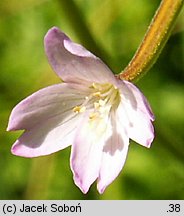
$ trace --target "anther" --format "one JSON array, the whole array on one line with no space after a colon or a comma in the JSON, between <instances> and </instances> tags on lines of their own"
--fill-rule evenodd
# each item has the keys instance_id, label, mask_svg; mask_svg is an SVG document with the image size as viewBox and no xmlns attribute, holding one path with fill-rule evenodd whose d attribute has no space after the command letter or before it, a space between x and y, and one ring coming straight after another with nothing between
<instances>
[{"instance_id":1,"label":"anther","mask_svg":"<svg viewBox=\"0 0 184 216\"><path fill-rule=\"evenodd\" d=\"M90 113L89 118L90 120L94 120L99 114L96 112L92 112L94 113Z\"/></svg>"},{"instance_id":2,"label":"anther","mask_svg":"<svg viewBox=\"0 0 184 216\"><path fill-rule=\"evenodd\" d=\"M77 106L73 108L73 111L76 113L81 113L85 111L86 109L86 107L82 106L84 107Z\"/></svg>"}]
</instances>

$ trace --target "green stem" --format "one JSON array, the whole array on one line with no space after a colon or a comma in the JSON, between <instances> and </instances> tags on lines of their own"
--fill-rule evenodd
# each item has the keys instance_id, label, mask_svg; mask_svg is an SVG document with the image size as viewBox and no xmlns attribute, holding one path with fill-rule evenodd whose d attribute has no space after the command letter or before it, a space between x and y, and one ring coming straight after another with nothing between
<instances>
[{"instance_id":1,"label":"green stem","mask_svg":"<svg viewBox=\"0 0 184 216\"><path fill-rule=\"evenodd\" d=\"M184 0L162 0L160 5L156 12L154 17L150 25L140 46L136 52L134 56L126 68L121 73L117 75L118 78L130 81L138 80L137 79L150 69L157 59L159 55L167 41L170 35L172 28L179 13L180 12L184 2Z\"/></svg>"}]
</instances>

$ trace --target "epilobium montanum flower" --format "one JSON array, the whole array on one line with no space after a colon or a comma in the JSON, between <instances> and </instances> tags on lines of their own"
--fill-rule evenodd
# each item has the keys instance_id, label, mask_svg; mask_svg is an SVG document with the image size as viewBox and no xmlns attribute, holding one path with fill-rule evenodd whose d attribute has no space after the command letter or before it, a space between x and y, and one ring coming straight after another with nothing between
<instances>
[{"instance_id":1,"label":"epilobium montanum flower","mask_svg":"<svg viewBox=\"0 0 184 216\"><path fill-rule=\"evenodd\" d=\"M117 79L110 70L99 58L95 56L80 45L73 42L62 32L58 28L54 27L49 30L44 39L45 49L48 59L53 69L62 80L62 83L53 85L40 90L20 102L13 110L10 116L8 127L8 131L21 130L25 130L12 147L12 153L19 156L28 157L35 157L50 154L63 149L71 145L71 154L70 163L76 185L81 189L83 193L87 193L91 184L97 179L97 189L101 194L105 189L119 174L125 162L129 144L129 138L140 144L149 148L154 137L154 130L151 122L154 118L149 105L142 93L130 82Z\"/></svg>"}]
</instances>

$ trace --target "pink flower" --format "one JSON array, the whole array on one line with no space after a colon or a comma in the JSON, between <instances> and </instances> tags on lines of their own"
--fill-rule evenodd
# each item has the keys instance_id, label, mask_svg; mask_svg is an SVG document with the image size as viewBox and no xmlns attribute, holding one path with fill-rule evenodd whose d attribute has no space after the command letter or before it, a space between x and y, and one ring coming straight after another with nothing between
<instances>
[{"instance_id":1,"label":"pink flower","mask_svg":"<svg viewBox=\"0 0 184 216\"><path fill-rule=\"evenodd\" d=\"M19 156L28 157L35 157L50 154L63 149L71 145L71 156L70 161L75 183L85 194L93 182L97 179L97 189L101 194L105 189L119 174L125 162L129 144L129 138L146 147L150 147L152 141L154 137L154 132L152 124L154 117L148 103L142 93L132 84L126 81L118 80L107 66L99 59L80 45L73 42L62 32L58 28L54 27L48 31L45 37L45 50L49 61L52 67L57 74L63 81L62 83L50 86L40 90L23 100L15 107L11 113L7 130L11 131L18 130L25 130L24 132L12 147L12 153Z\"/></svg>"}]
</instances>

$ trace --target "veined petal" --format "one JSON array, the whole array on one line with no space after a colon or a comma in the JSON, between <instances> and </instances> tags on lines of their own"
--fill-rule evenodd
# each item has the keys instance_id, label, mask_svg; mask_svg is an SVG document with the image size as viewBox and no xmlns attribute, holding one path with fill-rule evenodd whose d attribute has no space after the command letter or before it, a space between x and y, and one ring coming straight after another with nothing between
<instances>
[{"instance_id":1,"label":"veined petal","mask_svg":"<svg viewBox=\"0 0 184 216\"><path fill-rule=\"evenodd\" d=\"M140 90L134 85L131 83L127 81L124 81L125 83L133 94L135 99L136 99L137 105L137 110L139 110L143 112L143 113L148 115L149 118L153 121L154 121L154 115L149 104L147 100Z\"/></svg>"},{"instance_id":2,"label":"veined petal","mask_svg":"<svg viewBox=\"0 0 184 216\"><path fill-rule=\"evenodd\" d=\"M134 110L138 112L142 112L143 114L147 115L147 117L153 121L154 121L154 115L148 102L144 95L142 93L136 86L129 82L124 80L117 80L116 86L120 89L122 97L122 100L128 104L129 103Z\"/></svg>"},{"instance_id":3,"label":"veined petal","mask_svg":"<svg viewBox=\"0 0 184 216\"><path fill-rule=\"evenodd\" d=\"M118 119L121 119L121 124L123 125L126 132L131 139L146 147L150 147L152 140L153 142L154 134L154 129L151 121L155 120L154 119L154 116L148 103L146 99L139 89L137 88L132 84L126 81L117 81L117 85L121 92L121 102L117 110L118 115Z\"/></svg>"},{"instance_id":4,"label":"veined petal","mask_svg":"<svg viewBox=\"0 0 184 216\"><path fill-rule=\"evenodd\" d=\"M134 110L130 104L121 102L117 110L118 119L119 119L121 124L124 128L126 133L131 139L144 146L149 148L154 137L154 129L150 120L148 116L139 111Z\"/></svg>"},{"instance_id":5,"label":"veined petal","mask_svg":"<svg viewBox=\"0 0 184 216\"><path fill-rule=\"evenodd\" d=\"M79 116L74 116L74 113L72 117L72 114L66 121L61 123L60 119L60 115L53 118L47 120L44 124L40 124L29 130L26 130L23 134L15 143L12 147L12 153L19 156L28 157L35 157L50 154L63 149L72 144L79 121Z\"/></svg>"},{"instance_id":6,"label":"veined petal","mask_svg":"<svg viewBox=\"0 0 184 216\"><path fill-rule=\"evenodd\" d=\"M104 136L106 128L107 119L105 119L89 120L88 116L81 122L81 126L79 129L76 133L77 135L72 146L71 159L71 167L74 175L74 179L75 183L83 192L83 193L87 193L91 184L96 180L99 174L102 152L104 141Z\"/></svg>"},{"instance_id":7,"label":"veined petal","mask_svg":"<svg viewBox=\"0 0 184 216\"><path fill-rule=\"evenodd\" d=\"M44 44L45 42L45 50L49 61L52 67L59 77L66 82L78 83L95 82L104 83L109 81L114 80L114 76L110 70L99 58L95 56L80 45L73 42L62 32L56 27L52 27L48 32L45 37Z\"/></svg>"},{"instance_id":8,"label":"veined petal","mask_svg":"<svg viewBox=\"0 0 184 216\"><path fill-rule=\"evenodd\" d=\"M152 124L150 120L143 115L139 114L139 115L133 112L129 111L129 116L131 115L134 119L134 121L132 125L131 124L128 133L130 138L140 144L148 148L150 147L152 142L154 138L154 129Z\"/></svg>"},{"instance_id":9,"label":"veined petal","mask_svg":"<svg viewBox=\"0 0 184 216\"><path fill-rule=\"evenodd\" d=\"M101 161L100 171L98 179L97 190L98 188L99 193L103 193L105 189L118 175L122 169L125 162L128 150L129 143L129 139L128 137L119 123L119 121L117 117L115 117L116 113L112 113L108 123L108 129L106 132L107 139L103 148L102 160Z\"/></svg>"},{"instance_id":10,"label":"veined petal","mask_svg":"<svg viewBox=\"0 0 184 216\"><path fill-rule=\"evenodd\" d=\"M57 84L40 90L36 92L22 101L13 109L9 119L8 127L7 130L15 130L28 129L32 128L38 124L45 122L50 118L57 116L61 116L64 118L60 118L61 123L67 116L67 112L72 110L72 108L81 103L84 99L87 93L86 89L77 85L71 85L63 83L64 84Z\"/></svg>"}]
</instances>

